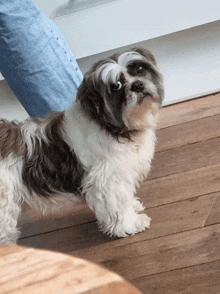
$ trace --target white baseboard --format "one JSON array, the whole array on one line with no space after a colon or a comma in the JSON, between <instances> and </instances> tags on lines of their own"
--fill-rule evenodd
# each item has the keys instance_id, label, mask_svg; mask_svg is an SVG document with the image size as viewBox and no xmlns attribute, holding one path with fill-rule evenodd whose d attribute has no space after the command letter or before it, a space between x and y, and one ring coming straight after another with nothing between
<instances>
[{"instance_id":1,"label":"white baseboard","mask_svg":"<svg viewBox=\"0 0 220 294\"><path fill-rule=\"evenodd\" d=\"M176 104L190 100L197 99L203 97L210 96L208 95L213 95L215 94L220 93L220 88L215 90L205 92L198 94L186 97L185 97L178 99L170 101L168 101L163 103L163 107L169 106L175 104Z\"/></svg>"}]
</instances>

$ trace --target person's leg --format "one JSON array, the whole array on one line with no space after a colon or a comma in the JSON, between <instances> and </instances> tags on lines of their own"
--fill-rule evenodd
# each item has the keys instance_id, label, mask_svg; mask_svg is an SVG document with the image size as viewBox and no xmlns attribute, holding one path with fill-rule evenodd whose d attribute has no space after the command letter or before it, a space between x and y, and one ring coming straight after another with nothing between
<instances>
[{"instance_id":1,"label":"person's leg","mask_svg":"<svg viewBox=\"0 0 220 294\"><path fill-rule=\"evenodd\" d=\"M11 1L0 0L0 70L10 87L30 116L42 116L53 110L62 110L68 107L71 100L74 96L78 87L82 80L82 74L62 34L53 22L44 15L34 4L31 0L9 0Z\"/></svg>"}]
</instances>

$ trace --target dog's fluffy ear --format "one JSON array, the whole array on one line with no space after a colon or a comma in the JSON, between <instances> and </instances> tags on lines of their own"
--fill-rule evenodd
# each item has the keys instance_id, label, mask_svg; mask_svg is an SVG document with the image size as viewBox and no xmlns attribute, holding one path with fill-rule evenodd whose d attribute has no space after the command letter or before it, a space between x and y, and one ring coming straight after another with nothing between
<instances>
[{"instance_id":1,"label":"dog's fluffy ear","mask_svg":"<svg viewBox=\"0 0 220 294\"><path fill-rule=\"evenodd\" d=\"M77 99L79 99L82 107L90 119L94 120L98 123L105 128L110 128L111 125L116 128L120 128L123 123L122 119L117 121L113 114L113 111L109 112L105 105L105 101L106 91L104 86L101 81L97 82L95 75L95 72L91 71L86 73L82 83L78 89L77 95Z\"/></svg>"},{"instance_id":2,"label":"dog's fluffy ear","mask_svg":"<svg viewBox=\"0 0 220 294\"><path fill-rule=\"evenodd\" d=\"M136 47L131 50L132 51L136 52L140 54L149 60L156 66L157 66L156 61L152 53L148 50L143 48Z\"/></svg>"},{"instance_id":3,"label":"dog's fluffy ear","mask_svg":"<svg viewBox=\"0 0 220 294\"><path fill-rule=\"evenodd\" d=\"M79 87L77 93L77 100L79 100L82 107L88 117L98 123L98 124L115 138L119 139L120 136L131 140L131 134L137 131L133 130L129 130L126 126L123 120L121 111L120 107L116 105L112 105L112 101L107 101L108 99L107 95L108 95L106 90L100 81L98 82L96 81L95 72L91 71L86 73L82 83ZM112 110L113 111L109 111L106 107L107 103L111 104ZM115 101L121 102L120 98Z\"/></svg>"},{"instance_id":4,"label":"dog's fluffy ear","mask_svg":"<svg viewBox=\"0 0 220 294\"><path fill-rule=\"evenodd\" d=\"M81 105L82 105L84 110L92 119L99 120L100 111L100 107L102 110L103 106L102 100L99 96L99 94L95 89L94 81L95 82L92 76L95 73L86 73L84 77L83 81L79 87L77 93L77 99L80 100Z\"/></svg>"}]
</instances>

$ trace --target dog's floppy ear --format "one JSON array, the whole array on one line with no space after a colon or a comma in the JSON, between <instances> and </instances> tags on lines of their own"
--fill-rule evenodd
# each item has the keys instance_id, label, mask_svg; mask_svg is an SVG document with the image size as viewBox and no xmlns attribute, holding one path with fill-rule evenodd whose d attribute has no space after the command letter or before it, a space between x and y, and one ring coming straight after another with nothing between
<instances>
[{"instance_id":1,"label":"dog's floppy ear","mask_svg":"<svg viewBox=\"0 0 220 294\"><path fill-rule=\"evenodd\" d=\"M136 47L131 50L134 51L140 54L152 62L156 67L156 64L157 66L156 61L152 53L148 50L144 48Z\"/></svg>"},{"instance_id":2,"label":"dog's floppy ear","mask_svg":"<svg viewBox=\"0 0 220 294\"><path fill-rule=\"evenodd\" d=\"M111 105L108 100L107 102L108 97L106 91L103 87L101 81L96 81L95 72L91 71L85 74L82 84L79 87L77 93L77 99L80 103L84 111L89 118L97 123L115 138L119 141L119 137L124 137L131 141L131 135L137 130L129 130L126 126L123 120L121 111L118 107ZM111 111L105 106L109 103L109 108L112 107ZM121 101L118 98L117 101Z\"/></svg>"},{"instance_id":3,"label":"dog's floppy ear","mask_svg":"<svg viewBox=\"0 0 220 294\"><path fill-rule=\"evenodd\" d=\"M97 92L94 87L94 81L93 77L94 73L88 73L84 74L84 78L81 84L78 89L76 99L79 100L84 110L90 118L97 120L99 119L99 115L100 107L103 108L103 105L102 100Z\"/></svg>"},{"instance_id":4,"label":"dog's floppy ear","mask_svg":"<svg viewBox=\"0 0 220 294\"><path fill-rule=\"evenodd\" d=\"M88 116L89 117L99 123L102 127L107 128L112 125L114 128L118 128L122 126L123 121L118 118L118 121L116 118L113 111L109 111L106 107L107 102L105 101L106 91L103 84L99 80L99 82L96 81L95 72L91 71L86 73L82 83L79 87L77 93L77 99L80 100L81 105Z\"/></svg>"}]
</instances>

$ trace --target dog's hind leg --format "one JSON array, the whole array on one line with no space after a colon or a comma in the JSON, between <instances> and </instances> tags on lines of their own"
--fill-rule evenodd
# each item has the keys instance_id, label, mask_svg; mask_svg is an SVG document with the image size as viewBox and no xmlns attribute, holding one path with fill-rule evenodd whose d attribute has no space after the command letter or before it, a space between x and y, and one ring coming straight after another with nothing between
<instances>
[{"instance_id":1,"label":"dog's hind leg","mask_svg":"<svg viewBox=\"0 0 220 294\"><path fill-rule=\"evenodd\" d=\"M0 244L15 244L20 234L18 229L17 228L17 224L18 218L20 214L21 208L21 204L16 198L13 192L8 189L8 188L3 186L3 187L4 188L0 187Z\"/></svg>"},{"instance_id":2,"label":"dog's hind leg","mask_svg":"<svg viewBox=\"0 0 220 294\"><path fill-rule=\"evenodd\" d=\"M0 162L0 244L15 244L19 236L19 231L17 228L17 223L21 210L21 204L23 200L21 196L20 186L21 184L20 172L21 166L18 160L11 157Z\"/></svg>"}]
</instances>

